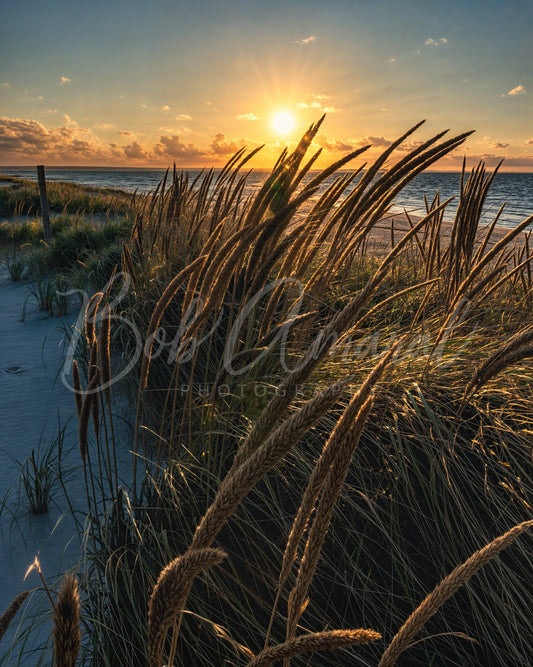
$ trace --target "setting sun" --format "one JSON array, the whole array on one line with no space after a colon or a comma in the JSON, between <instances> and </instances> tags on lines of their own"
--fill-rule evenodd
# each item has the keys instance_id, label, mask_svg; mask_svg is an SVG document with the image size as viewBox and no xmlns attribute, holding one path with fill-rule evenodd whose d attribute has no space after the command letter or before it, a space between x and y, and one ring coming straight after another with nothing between
<instances>
[{"instance_id":1,"label":"setting sun","mask_svg":"<svg viewBox=\"0 0 533 667\"><path fill-rule=\"evenodd\" d=\"M288 134L295 128L296 122L294 116L290 112L284 111L280 111L273 116L271 124L273 129L276 134L284 136Z\"/></svg>"}]
</instances>

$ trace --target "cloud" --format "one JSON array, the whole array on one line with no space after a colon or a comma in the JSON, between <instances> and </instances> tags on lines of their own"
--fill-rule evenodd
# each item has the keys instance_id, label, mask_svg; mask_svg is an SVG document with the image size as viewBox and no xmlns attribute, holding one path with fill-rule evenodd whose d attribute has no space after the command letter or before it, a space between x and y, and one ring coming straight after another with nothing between
<instances>
[{"instance_id":1,"label":"cloud","mask_svg":"<svg viewBox=\"0 0 533 667\"><path fill-rule=\"evenodd\" d=\"M533 155L515 156L508 156L496 155L489 153L482 154L473 154L468 156L468 160L473 164L483 161L487 167L494 167L501 162L502 158L505 159L502 166L504 171L509 168L514 169L533 168ZM451 163L456 167L461 165L463 159L462 155L451 155L442 161Z\"/></svg>"},{"instance_id":2,"label":"cloud","mask_svg":"<svg viewBox=\"0 0 533 667\"><path fill-rule=\"evenodd\" d=\"M244 114L241 114L237 115L237 119L240 120L244 120L253 121L258 120L258 117L253 113L248 113Z\"/></svg>"},{"instance_id":3,"label":"cloud","mask_svg":"<svg viewBox=\"0 0 533 667\"><path fill-rule=\"evenodd\" d=\"M230 155L238 151L244 144L243 139L238 145L235 141L227 142L225 141L226 139L225 135L221 133L217 133L215 136L213 141L210 145L211 149L215 155Z\"/></svg>"},{"instance_id":4,"label":"cloud","mask_svg":"<svg viewBox=\"0 0 533 667\"><path fill-rule=\"evenodd\" d=\"M170 106L166 105L164 105L161 107L161 111L169 111L171 110Z\"/></svg>"},{"instance_id":5,"label":"cloud","mask_svg":"<svg viewBox=\"0 0 533 667\"><path fill-rule=\"evenodd\" d=\"M95 129L99 129L106 130L111 129L115 126L114 125L109 123L100 122L95 124Z\"/></svg>"},{"instance_id":6,"label":"cloud","mask_svg":"<svg viewBox=\"0 0 533 667\"><path fill-rule=\"evenodd\" d=\"M346 152L351 151L354 149L353 145L341 140L335 139L329 140L323 135L318 135L315 141L320 147L325 149L329 151L338 152Z\"/></svg>"},{"instance_id":7,"label":"cloud","mask_svg":"<svg viewBox=\"0 0 533 667\"><path fill-rule=\"evenodd\" d=\"M119 159L123 158L123 154L116 143L109 143L108 145L111 150L110 151L110 157L117 159Z\"/></svg>"},{"instance_id":8,"label":"cloud","mask_svg":"<svg viewBox=\"0 0 533 667\"><path fill-rule=\"evenodd\" d=\"M315 41L317 36L311 35L307 37L300 40L296 40L295 44L303 45L307 45Z\"/></svg>"},{"instance_id":9,"label":"cloud","mask_svg":"<svg viewBox=\"0 0 533 667\"><path fill-rule=\"evenodd\" d=\"M342 110L333 106L324 106L322 102L326 100L332 99L328 95L312 93L307 101L297 102L295 107L300 110L315 109L322 111L324 113L333 113Z\"/></svg>"},{"instance_id":10,"label":"cloud","mask_svg":"<svg viewBox=\"0 0 533 667\"><path fill-rule=\"evenodd\" d=\"M56 113L59 111L56 109L49 109L48 108L47 113Z\"/></svg>"},{"instance_id":11,"label":"cloud","mask_svg":"<svg viewBox=\"0 0 533 667\"><path fill-rule=\"evenodd\" d=\"M442 37L437 39L429 38L425 41L425 45L436 46L436 47L442 45L447 44L448 40L444 37Z\"/></svg>"},{"instance_id":12,"label":"cloud","mask_svg":"<svg viewBox=\"0 0 533 667\"><path fill-rule=\"evenodd\" d=\"M61 76L60 79L60 85L64 85L70 83L71 83L71 79L67 77L63 76Z\"/></svg>"},{"instance_id":13,"label":"cloud","mask_svg":"<svg viewBox=\"0 0 533 667\"><path fill-rule=\"evenodd\" d=\"M119 135L126 136L133 136L133 134L131 131L121 130L117 132Z\"/></svg>"},{"instance_id":14,"label":"cloud","mask_svg":"<svg viewBox=\"0 0 533 667\"><path fill-rule=\"evenodd\" d=\"M533 145L533 138L529 139L526 143L526 145Z\"/></svg>"},{"instance_id":15,"label":"cloud","mask_svg":"<svg viewBox=\"0 0 533 667\"><path fill-rule=\"evenodd\" d=\"M178 114L180 115L176 116L176 120L181 121L185 121L192 120L192 116L188 114Z\"/></svg>"},{"instance_id":16,"label":"cloud","mask_svg":"<svg viewBox=\"0 0 533 667\"><path fill-rule=\"evenodd\" d=\"M0 84L2 87L11 88L11 87L10 83L6 82L4 82Z\"/></svg>"},{"instance_id":17,"label":"cloud","mask_svg":"<svg viewBox=\"0 0 533 667\"><path fill-rule=\"evenodd\" d=\"M193 132L190 127L184 126L177 127L165 126L159 126L158 131L166 135L176 135L189 134Z\"/></svg>"},{"instance_id":18,"label":"cloud","mask_svg":"<svg viewBox=\"0 0 533 667\"><path fill-rule=\"evenodd\" d=\"M521 84L510 90L507 94L507 96L513 96L517 95L526 94L526 88Z\"/></svg>"},{"instance_id":19,"label":"cloud","mask_svg":"<svg viewBox=\"0 0 533 667\"><path fill-rule=\"evenodd\" d=\"M68 125L66 126L72 127L79 128L79 126L77 122L71 118L68 114L64 114L63 117L64 122Z\"/></svg>"},{"instance_id":20,"label":"cloud","mask_svg":"<svg viewBox=\"0 0 533 667\"><path fill-rule=\"evenodd\" d=\"M390 63L392 63L396 62L396 59L395 58L391 58L387 61Z\"/></svg>"},{"instance_id":21,"label":"cloud","mask_svg":"<svg viewBox=\"0 0 533 667\"><path fill-rule=\"evenodd\" d=\"M394 141L383 136L367 135L357 139L353 138L347 140L354 145L354 148L361 148L365 146L369 146L373 149L379 149L388 148ZM399 152L409 152L419 147L423 142L419 140L404 141L396 150Z\"/></svg>"},{"instance_id":22,"label":"cloud","mask_svg":"<svg viewBox=\"0 0 533 667\"><path fill-rule=\"evenodd\" d=\"M26 150L31 153L42 150L46 150L50 143L52 136L39 122L20 119L10 119L2 117L0 120L0 151L9 151L22 152Z\"/></svg>"},{"instance_id":23,"label":"cloud","mask_svg":"<svg viewBox=\"0 0 533 667\"><path fill-rule=\"evenodd\" d=\"M367 136L357 140L358 146L372 145L372 147L381 147L385 148L390 146L393 141L389 140L382 136Z\"/></svg>"},{"instance_id":24,"label":"cloud","mask_svg":"<svg viewBox=\"0 0 533 667\"><path fill-rule=\"evenodd\" d=\"M145 160L150 157L149 155L136 140L131 143L123 148L125 156L130 159L137 160Z\"/></svg>"},{"instance_id":25,"label":"cloud","mask_svg":"<svg viewBox=\"0 0 533 667\"><path fill-rule=\"evenodd\" d=\"M322 107L321 103L317 101L313 101L311 102L299 102L296 104L296 108L301 110L305 109L316 108L321 109Z\"/></svg>"},{"instance_id":26,"label":"cloud","mask_svg":"<svg viewBox=\"0 0 533 667\"><path fill-rule=\"evenodd\" d=\"M9 160L27 163L28 158L45 160L51 163L76 163L101 162L109 158L108 151L101 146L97 138L92 135L89 130L79 127L73 123L49 129L36 121L24 119L0 117L0 152L5 152Z\"/></svg>"},{"instance_id":27,"label":"cloud","mask_svg":"<svg viewBox=\"0 0 533 667\"><path fill-rule=\"evenodd\" d=\"M511 145L508 143L495 142L493 145L495 148L504 149L509 147Z\"/></svg>"},{"instance_id":28,"label":"cloud","mask_svg":"<svg viewBox=\"0 0 533 667\"><path fill-rule=\"evenodd\" d=\"M188 159L201 157L206 155L205 151L191 144L186 144L180 140L179 136L162 135L159 142L154 147L155 154L159 156L174 159Z\"/></svg>"}]
</instances>

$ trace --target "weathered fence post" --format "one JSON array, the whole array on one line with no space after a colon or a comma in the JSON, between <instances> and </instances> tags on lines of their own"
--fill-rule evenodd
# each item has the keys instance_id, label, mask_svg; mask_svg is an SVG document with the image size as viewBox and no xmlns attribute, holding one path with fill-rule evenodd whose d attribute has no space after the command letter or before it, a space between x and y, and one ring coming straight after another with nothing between
<instances>
[{"instance_id":1,"label":"weathered fence post","mask_svg":"<svg viewBox=\"0 0 533 667\"><path fill-rule=\"evenodd\" d=\"M47 196L45 174L43 165L37 165L37 171L40 194L40 200L42 217L44 234L44 238L46 242L51 242L51 231L48 200Z\"/></svg>"}]
</instances>

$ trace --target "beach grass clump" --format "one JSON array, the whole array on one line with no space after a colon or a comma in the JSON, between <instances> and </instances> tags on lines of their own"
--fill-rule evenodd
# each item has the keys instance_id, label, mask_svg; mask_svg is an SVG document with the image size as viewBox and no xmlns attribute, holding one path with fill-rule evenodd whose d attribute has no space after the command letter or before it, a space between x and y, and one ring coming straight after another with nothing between
<instances>
[{"instance_id":1,"label":"beach grass clump","mask_svg":"<svg viewBox=\"0 0 533 667\"><path fill-rule=\"evenodd\" d=\"M104 257L108 255L110 247L117 244L128 235L130 227L127 222L110 220L104 224L92 224L85 222L71 226L62 233L53 238L51 243L39 249L43 256L41 260L49 273L55 273L75 270L81 266L91 257L100 254Z\"/></svg>"},{"instance_id":2,"label":"beach grass clump","mask_svg":"<svg viewBox=\"0 0 533 667\"><path fill-rule=\"evenodd\" d=\"M9 253L0 260L5 266L8 272L10 279L14 282L22 281L25 277L27 272L27 264L25 260L23 252L22 252L17 249L12 249Z\"/></svg>"},{"instance_id":3,"label":"beach grass clump","mask_svg":"<svg viewBox=\"0 0 533 667\"><path fill-rule=\"evenodd\" d=\"M374 163L343 174L343 169L366 152L357 150L323 171L311 171L319 152L309 155L322 120L311 126L293 152L284 151L262 186L250 198L244 198L245 166L255 152L239 151L221 172L206 171L193 181L186 172L169 171L153 195L135 198L133 228L120 247L121 274L108 290L98 289L85 308L84 353L72 366L87 506L83 560L80 572L86 640L81 652L86 664L271 664L308 664L307 653L319 651L315 665L427 664L527 664L533 627L524 584L532 575L525 530L531 527L531 396L530 351L531 309L525 308L533 289L526 221L503 237L492 238L496 224L480 230L479 217L492 179L481 165L461 180L460 203L449 238L441 234L449 201L430 197L424 217L393 226L379 252L372 250L377 221L387 220L396 195L419 173L464 142L468 133L447 140L442 132L393 158L418 125L391 144ZM115 350L125 359L134 358L140 332L141 352L123 390L132 397L131 471L118 470L114 399ZM425 628L424 642L413 640Z\"/></svg>"},{"instance_id":4,"label":"beach grass clump","mask_svg":"<svg viewBox=\"0 0 533 667\"><path fill-rule=\"evenodd\" d=\"M59 484L59 470L63 451L65 436L65 427L59 427L57 436L44 448L40 445L37 450L33 449L30 455L20 465L20 479L28 501L31 514L35 515L42 514L48 511L54 487Z\"/></svg>"},{"instance_id":5,"label":"beach grass clump","mask_svg":"<svg viewBox=\"0 0 533 667\"><path fill-rule=\"evenodd\" d=\"M106 217L115 217L129 214L131 195L119 190L92 187L59 181L47 180L47 195L51 213L95 215ZM0 217L10 217L19 215L38 216L40 211L40 200L38 183L27 179L9 178L12 185L0 188Z\"/></svg>"},{"instance_id":6,"label":"beach grass clump","mask_svg":"<svg viewBox=\"0 0 533 667\"><path fill-rule=\"evenodd\" d=\"M43 242L44 235L43 230L42 220L36 217L31 220L22 220L14 219L7 222L0 223L0 244L7 246L21 246L27 244L37 245ZM83 216L79 214L68 214L62 213L52 217L50 221L52 236L60 234L67 229L83 221Z\"/></svg>"},{"instance_id":7,"label":"beach grass clump","mask_svg":"<svg viewBox=\"0 0 533 667\"><path fill-rule=\"evenodd\" d=\"M91 292L105 285L120 265L123 240L127 238L132 226L126 219L118 220L110 220L104 224L97 221L90 222L79 217L61 216L49 244L39 240L42 235L42 227L39 222L39 228L32 240L20 246L7 244L2 261L6 266L12 281L27 280L31 281L28 289L40 309L58 314L64 314L68 308L66 293L73 288Z\"/></svg>"},{"instance_id":8,"label":"beach grass clump","mask_svg":"<svg viewBox=\"0 0 533 667\"><path fill-rule=\"evenodd\" d=\"M29 181L23 183L16 179L12 188L3 188L0 197L9 195L14 201L6 213L14 218L0 224L0 251L12 280L49 280L61 274L70 276L72 288L93 289L104 286L120 262L121 243L131 234L131 196L121 191L110 191L75 186L73 191L68 184L50 183L52 202L51 228L52 240L48 243L44 241L42 222L37 212L28 207L27 193L28 187L38 199L38 192L33 192L37 185ZM34 215L33 219L20 219L24 215ZM83 195L83 202L78 195Z\"/></svg>"}]
</instances>

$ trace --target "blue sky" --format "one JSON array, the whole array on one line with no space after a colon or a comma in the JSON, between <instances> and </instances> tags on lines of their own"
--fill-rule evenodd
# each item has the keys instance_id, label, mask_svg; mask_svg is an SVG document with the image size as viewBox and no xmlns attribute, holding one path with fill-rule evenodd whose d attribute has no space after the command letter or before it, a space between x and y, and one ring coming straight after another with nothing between
<instances>
[{"instance_id":1,"label":"blue sky","mask_svg":"<svg viewBox=\"0 0 533 667\"><path fill-rule=\"evenodd\" d=\"M60 165L177 165L221 164L238 146L267 143L256 163L268 167L283 144L294 142L300 133L324 112L328 115L317 143L324 148L324 162L370 139L376 151L423 117L429 121L416 138L420 140L446 127L457 133L471 129L477 130L461 154L442 162L441 168L457 168L464 152L474 160L484 158L490 166L504 156L507 169L533 169L533 39L533 2L520 0L506 2L390 0L271 1L231 0L96 2L81 4L61 1L14 3L1 0L0 52L0 165L32 164L38 161ZM273 117L282 110L292 119L293 128L272 124Z\"/></svg>"}]
</instances>

